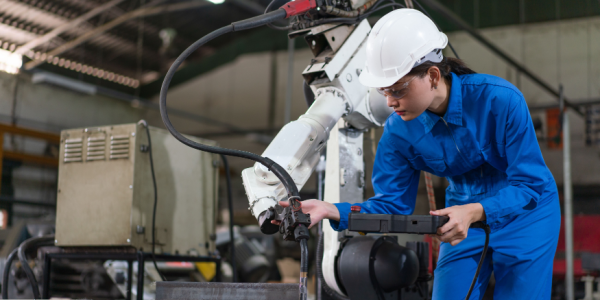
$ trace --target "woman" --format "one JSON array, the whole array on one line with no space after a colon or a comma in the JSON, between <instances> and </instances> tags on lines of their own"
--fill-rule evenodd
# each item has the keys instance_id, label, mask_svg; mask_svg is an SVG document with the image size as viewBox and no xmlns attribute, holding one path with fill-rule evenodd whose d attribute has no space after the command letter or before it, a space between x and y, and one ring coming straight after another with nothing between
<instances>
[{"instance_id":1,"label":"woman","mask_svg":"<svg viewBox=\"0 0 600 300\"><path fill-rule=\"evenodd\" d=\"M311 214L313 224L327 217L335 230L345 230L351 205L360 205L362 213L409 214L413 213L421 169L449 180L446 192L446 208L429 212L433 215L448 216L450 221L438 230L438 237L442 242L438 264L435 271L433 299L464 299L476 270L485 240L483 229L469 229L470 224L477 221L485 221L491 228L489 248L471 299L481 299L493 270L496 281L494 299L550 299L553 260L557 243L560 224L560 211L556 184L542 157L526 103L521 92L507 81L490 75L476 74L460 60L443 57L441 50L447 45L447 37L439 31L431 20L416 10L400 9L385 15L373 28L367 41L367 63L360 77L361 84L377 89L386 96L387 104L396 112L388 118L378 147L372 178L375 196L364 203L354 204L346 203L332 204L315 200L303 201L303 211Z\"/></svg>"}]
</instances>

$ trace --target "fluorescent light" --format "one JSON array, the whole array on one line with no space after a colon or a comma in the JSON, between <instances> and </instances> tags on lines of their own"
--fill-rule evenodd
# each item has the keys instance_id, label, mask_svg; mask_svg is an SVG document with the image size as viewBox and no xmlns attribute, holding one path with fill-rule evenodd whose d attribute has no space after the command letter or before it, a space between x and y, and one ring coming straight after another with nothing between
<instances>
[{"instance_id":1,"label":"fluorescent light","mask_svg":"<svg viewBox=\"0 0 600 300\"><path fill-rule=\"evenodd\" d=\"M0 70L12 74L18 73L22 65L22 55L18 54L2 49L0 49Z\"/></svg>"},{"instance_id":2,"label":"fluorescent light","mask_svg":"<svg viewBox=\"0 0 600 300\"><path fill-rule=\"evenodd\" d=\"M215 4L220 4L226 1L224 0L207 0Z\"/></svg>"}]
</instances>

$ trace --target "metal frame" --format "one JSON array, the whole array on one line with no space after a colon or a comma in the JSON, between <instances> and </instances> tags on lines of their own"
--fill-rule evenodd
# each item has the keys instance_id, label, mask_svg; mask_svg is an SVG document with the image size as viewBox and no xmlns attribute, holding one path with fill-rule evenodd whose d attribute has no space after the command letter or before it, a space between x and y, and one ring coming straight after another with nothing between
<instances>
[{"instance_id":1,"label":"metal frame","mask_svg":"<svg viewBox=\"0 0 600 300\"><path fill-rule=\"evenodd\" d=\"M65 52L74 48L92 38L123 23L132 19L183 10L186 10L200 7L210 5L211 3L207 1L195 2L197 1L191 1L174 4L167 4L160 6L153 6L164 1L161 0L157 0L150 3L146 6L124 14L113 20L95 28L72 40L55 48L46 54L50 56L57 56ZM32 60L24 65L24 70L30 70L46 62L42 60Z\"/></svg>"},{"instance_id":2,"label":"metal frame","mask_svg":"<svg viewBox=\"0 0 600 300\"><path fill-rule=\"evenodd\" d=\"M3 146L4 133L23 136L45 140L49 142L49 143L60 144L60 136L56 134L24 128L13 125L4 124L0 123L0 178L2 174L2 162L3 158L6 158L19 161L28 162L49 166L54 167L58 167L58 158L37 155L33 155L20 152L4 151Z\"/></svg>"},{"instance_id":3,"label":"metal frame","mask_svg":"<svg viewBox=\"0 0 600 300\"><path fill-rule=\"evenodd\" d=\"M476 29L472 27L453 12L442 4L435 0L418 0L431 8L439 14L445 19L468 33L480 43L506 62L511 65L523 74L529 78L540 87L552 95L556 96L557 100L563 99L564 106L570 108L575 112L581 116L583 116L583 112L560 92L554 88L523 65L518 62L486 38Z\"/></svg>"},{"instance_id":4,"label":"metal frame","mask_svg":"<svg viewBox=\"0 0 600 300\"><path fill-rule=\"evenodd\" d=\"M47 253L44 255L43 284L42 299L50 299L50 294L51 264L53 259L64 259L87 260L95 259L98 260L126 260L128 263L128 270L127 291L126 300L132 300L132 291L133 261L138 261L137 292L136 300L143 300L144 270L144 264L147 258L152 257L152 254L140 251L134 253L116 253L112 252L86 253ZM221 258L218 256L185 256L175 255L155 254L156 261L180 261L203 262L216 262L216 269L215 282L221 282Z\"/></svg>"},{"instance_id":5,"label":"metal frame","mask_svg":"<svg viewBox=\"0 0 600 300\"><path fill-rule=\"evenodd\" d=\"M99 14L104 12L110 9L124 1L125 0L112 0L101 5L91 10L71 21L55 28L46 34L28 42L24 45L19 48L14 52L20 54L24 54L28 51L47 42L65 32L76 27L94 17Z\"/></svg>"}]
</instances>

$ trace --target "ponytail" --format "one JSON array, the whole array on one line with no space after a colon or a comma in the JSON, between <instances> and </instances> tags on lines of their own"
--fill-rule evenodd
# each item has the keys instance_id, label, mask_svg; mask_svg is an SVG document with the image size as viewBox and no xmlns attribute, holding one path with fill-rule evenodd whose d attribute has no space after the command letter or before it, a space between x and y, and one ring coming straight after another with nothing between
<instances>
[{"instance_id":1,"label":"ponytail","mask_svg":"<svg viewBox=\"0 0 600 300\"><path fill-rule=\"evenodd\" d=\"M449 82L452 77L450 73L455 73L456 75L475 74L476 72L469 68L462 60L455 58L448 57L444 57L442 61L438 63L428 61L412 69L407 75L419 76L421 78L425 76L431 67L436 67L440 70L441 76Z\"/></svg>"}]
</instances>

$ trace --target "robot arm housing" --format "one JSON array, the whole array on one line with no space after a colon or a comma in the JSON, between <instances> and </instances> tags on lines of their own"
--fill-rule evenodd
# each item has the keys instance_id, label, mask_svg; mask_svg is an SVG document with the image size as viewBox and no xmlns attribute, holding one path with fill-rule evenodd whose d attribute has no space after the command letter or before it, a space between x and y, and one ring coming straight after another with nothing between
<instances>
[{"instance_id":1,"label":"robot arm housing","mask_svg":"<svg viewBox=\"0 0 600 300\"><path fill-rule=\"evenodd\" d=\"M344 117L349 124L360 130L381 125L392 111L387 105L384 97L360 84L356 77L360 72L364 64L365 52L363 45L370 29L367 20L349 31L343 27L337 27L314 34L327 36L335 34L337 39L342 38L341 34L347 34L345 42L341 46L331 45L316 48L330 49L315 53L316 57L303 73L316 95L316 99L306 113L297 120L284 126L262 155L276 162L287 170L300 190L309 178L319 160L320 153L327 141L330 132L340 118ZM286 197L285 189L274 174L264 166L258 163L244 170L242 176L252 215L257 218L262 225L261 215ZM336 40L330 38L324 39L314 39L320 41Z\"/></svg>"},{"instance_id":2,"label":"robot arm housing","mask_svg":"<svg viewBox=\"0 0 600 300\"><path fill-rule=\"evenodd\" d=\"M319 159L321 149L325 146L330 130L341 117L349 112L350 105L342 91L335 88L328 88L317 91L318 97L308 111L297 120L285 125L270 144L262 155L268 157L282 166L289 172L300 190L312 173ZM278 200L284 199L286 195L285 189L274 174L264 166L257 163L254 167L245 169L242 173L244 185L252 214L257 218L270 207L276 206Z\"/></svg>"}]
</instances>

